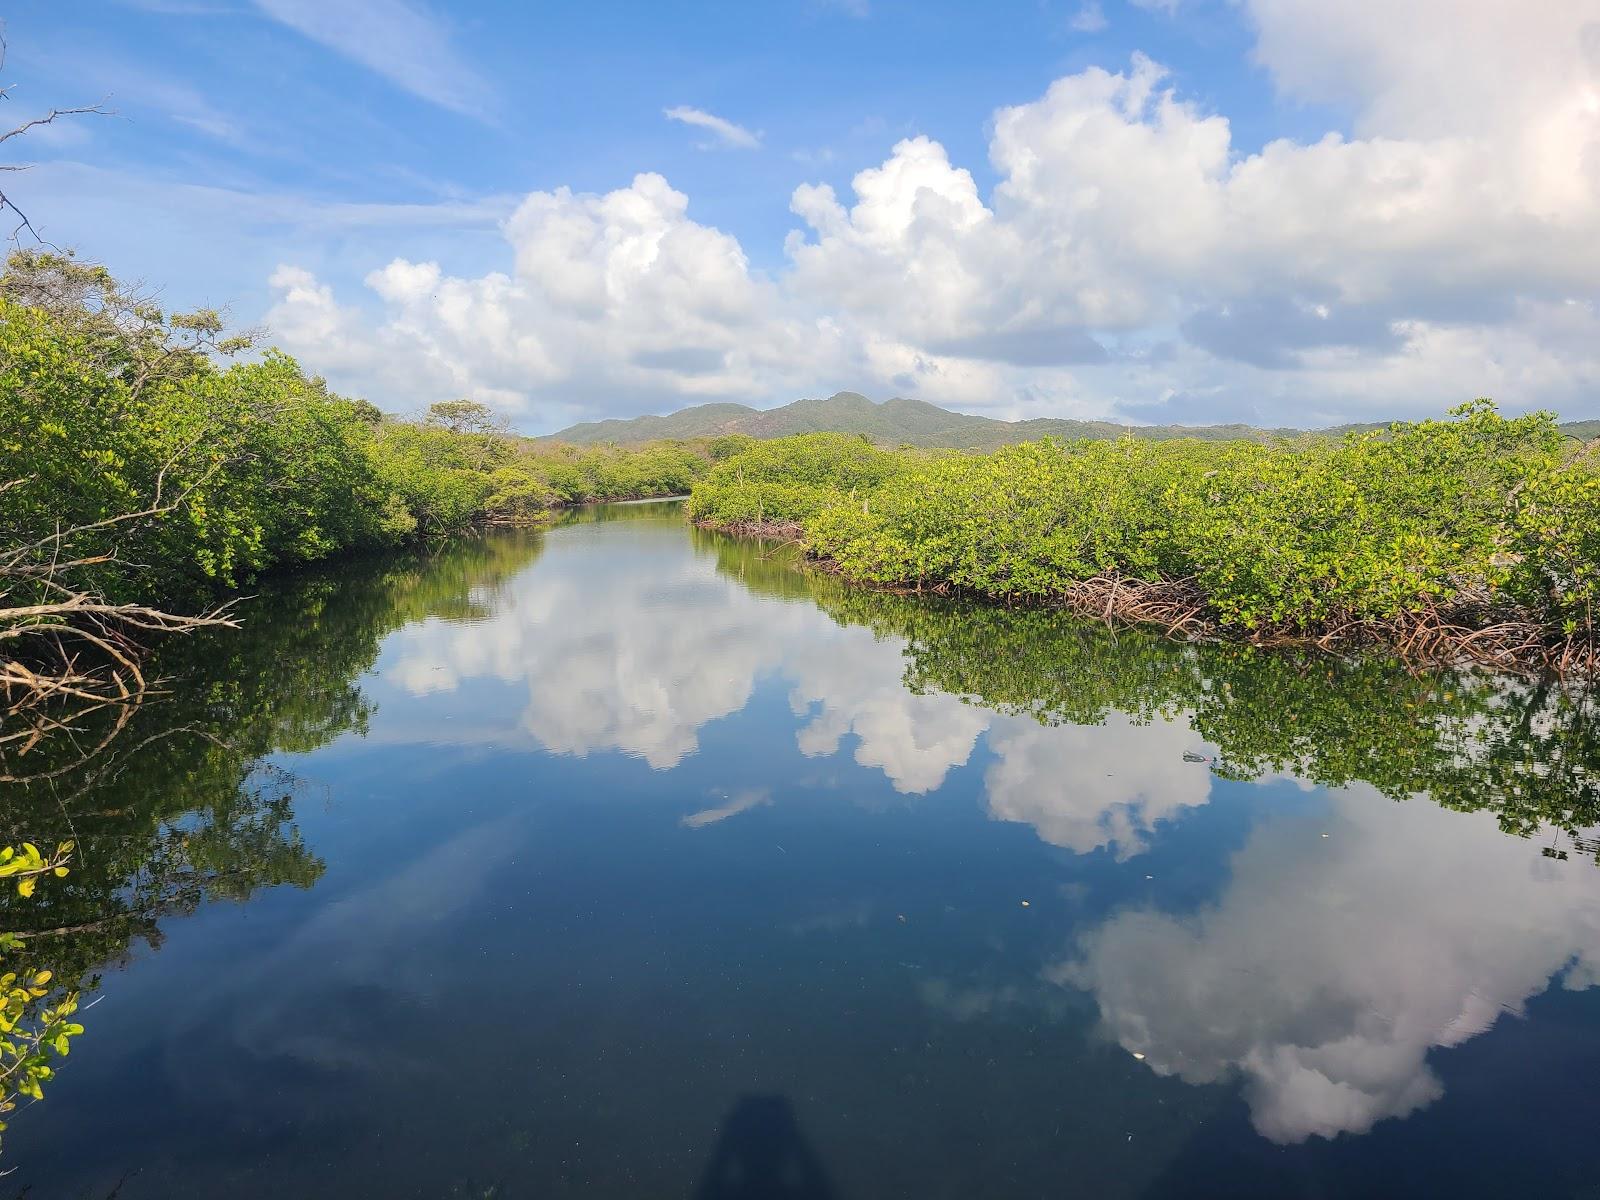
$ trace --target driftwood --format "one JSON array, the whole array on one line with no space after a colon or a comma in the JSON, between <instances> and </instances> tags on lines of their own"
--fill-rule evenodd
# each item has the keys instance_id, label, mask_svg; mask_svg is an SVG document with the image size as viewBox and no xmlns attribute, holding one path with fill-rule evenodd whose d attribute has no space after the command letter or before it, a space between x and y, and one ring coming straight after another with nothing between
<instances>
[{"instance_id":1,"label":"driftwood","mask_svg":"<svg viewBox=\"0 0 1600 1200\"><path fill-rule=\"evenodd\" d=\"M697 527L733 536L750 538L765 541L774 541L799 544L804 527L797 522L764 521L754 520L731 522L721 522L710 520L698 520L693 522Z\"/></svg>"},{"instance_id":2,"label":"driftwood","mask_svg":"<svg viewBox=\"0 0 1600 1200\"><path fill-rule=\"evenodd\" d=\"M68 549L166 515L183 499L163 499L159 479L155 498L147 508L91 523L64 528L26 544L0 549L0 784L27 783L67 773L94 756L121 732L141 699L155 686L141 665L153 636L238 624L225 604L197 614L174 613L148 604L114 602L92 582L96 568L127 566L112 549L90 555ZM45 738L62 738L75 748L65 759L53 756L48 767L31 772L23 761ZM0 497L26 481L0 481Z\"/></svg>"}]
</instances>

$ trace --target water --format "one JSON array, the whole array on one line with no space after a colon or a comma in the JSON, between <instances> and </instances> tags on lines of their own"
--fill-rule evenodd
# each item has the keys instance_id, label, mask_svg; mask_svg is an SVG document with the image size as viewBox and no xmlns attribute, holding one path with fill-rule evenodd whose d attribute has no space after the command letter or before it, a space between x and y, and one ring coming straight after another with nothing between
<instances>
[{"instance_id":1,"label":"water","mask_svg":"<svg viewBox=\"0 0 1600 1200\"><path fill-rule=\"evenodd\" d=\"M1600 742L1593 705L1557 689L1112 636L1061 618L854 592L795 569L792 555L694 532L669 504L590 509L545 534L504 534L427 559L355 566L267 588L244 631L175 646L163 664L171 684L93 764L3 801L4 837L80 837L75 871L26 902L7 895L1 928L72 929L29 941L29 961L89 976L87 1029L42 1102L13 1114L0 1196L351 1197L1596 1196L1600 1105L1600 871L1595 864Z\"/></svg>"}]
</instances>

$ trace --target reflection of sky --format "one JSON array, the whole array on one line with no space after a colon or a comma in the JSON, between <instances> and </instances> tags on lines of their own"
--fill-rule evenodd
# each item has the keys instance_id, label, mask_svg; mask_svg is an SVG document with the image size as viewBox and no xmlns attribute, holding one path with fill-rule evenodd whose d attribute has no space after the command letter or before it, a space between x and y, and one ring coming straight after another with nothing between
<instances>
[{"instance_id":1,"label":"reflection of sky","mask_svg":"<svg viewBox=\"0 0 1600 1200\"><path fill-rule=\"evenodd\" d=\"M1439 1098L1441 1085L1425 1059L1432 1048L1455 1046L1482 1033L1507 1014L1516 1014L1559 973L1568 988L1591 987L1600 961L1600 889L1592 866L1543 859L1527 843L1502 835L1490 815L1450 813L1419 799L1397 805L1361 786L1330 794L1325 812L1262 819L1236 856L1222 896L1196 913L1177 916L1146 907L1128 908L1081 936L1078 955L1049 971L1054 979L1092 992L1111 1036L1158 1071L1198 1083L1241 1075L1257 1130L1277 1142L1368 1130L1377 1119L1407 1115Z\"/></svg>"},{"instance_id":2,"label":"reflection of sky","mask_svg":"<svg viewBox=\"0 0 1600 1200\"><path fill-rule=\"evenodd\" d=\"M920 795L939 789L951 769L968 763L984 735L993 761L987 775L989 812L997 819L1032 824L1045 840L1080 852L1111 845L1123 856L1139 852L1155 822L1206 802L1210 773L1182 756L1206 748L1184 721L1137 725L1114 716L1105 727L1054 729L997 714L944 694L914 695L902 685L902 643L857 627L841 627L814 606L757 596L717 571L712 556L688 554L676 528L633 522L569 527L552 534L546 555L505 589L493 616L469 624L430 620L408 627L388 640L380 667L385 683L401 692L374 736L535 748L576 755L618 750L665 771L697 751L703 726L744 709L764 675L783 679L799 725L795 744L805 757L831 758L852 738L854 761L881 772L898 792Z\"/></svg>"},{"instance_id":3,"label":"reflection of sky","mask_svg":"<svg viewBox=\"0 0 1600 1200\"><path fill-rule=\"evenodd\" d=\"M1276 1142L1358 1132L1429 1106L1442 1092L1428 1054L1476 1037L1560 976L1569 987L1589 987L1600 964L1600 872L1540 859L1529 843L1501 835L1490 818L1446 812L1419 800L1398 806L1359 786L1257 818L1219 888L1197 907L1143 902L1095 919L1045 977L1091 996L1111 1037L1157 1073L1195 1083L1241 1078L1255 1128ZM744 712L765 685L782 689L794 719L792 751L823 764L843 753L903 795L931 795L969 762L981 773L981 800L992 820L1030 825L1041 841L1082 855L1105 849L1117 863L1147 856L1179 819L1208 807L1215 782L1207 767L1184 757L1214 753L1184 720L1137 723L1113 712L1100 727L1047 727L938 694L912 695L902 684L902 643L839 625L811 605L758 596L720 574L669 525L580 526L551 535L545 556L507 588L495 615L474 624L420 623L390 638L380 669L395 694L373 732L378 739L471 743L580 756L615 750L665 772L699 754L711 723ZM996 994L1011 1009L1023 993L1013 981L978 993L930 976L921 986L926 1002L944 1011L980 1016ZM778 801L767 787L709 791L683 824L700 830Z\"/></svg>"}]
</instances>

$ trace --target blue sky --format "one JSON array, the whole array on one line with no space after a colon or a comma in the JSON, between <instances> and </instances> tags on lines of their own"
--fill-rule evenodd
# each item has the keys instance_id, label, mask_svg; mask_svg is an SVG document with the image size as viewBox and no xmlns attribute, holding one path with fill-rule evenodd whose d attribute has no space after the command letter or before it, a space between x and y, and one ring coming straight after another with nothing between
<instances>
[{"instance_id":1,"label":"blue sky","mask_svg":"<svg viewBox=\"0 0 1600 1200\"><path fill-rule=\"evenodd\" d=\"M1114 415L1133 419L1321 421L1432 410L1497 386L1507 406L1594 416L1593 285L1583 286L1595 216L1595 123L1585 108L1599 57L1595 0L1553 0L1511 30L1497 0L1417 0L1410 21L1364 0L1331 17L1310 0L1160 0L970 5L869 0L677 5L424 4L419 0L125 0L66 5L36 1L13 6L6 27L14 114L105 98L117 115L42 130L17 151L37 166L13 190L47 236L160 288L171 304L224 303L343 387L400 410L459 392L502 406L524 428L729 398L764 405L849 387L880 397L899 392L994 415ZM1452 179L1529 151L1541 153L1536 182L1467 207ZM1450 115L1426 99L1445 67L1414 44L1423 32L1442 42L1485 97ZM831 209L796 197L827 184L849 224L829 227ZM997 112L1020 111L1009 152L997 151ZM879 198L864 206L856 176L884 172ZM378 287L372 275L397 261L411 270ZM1547 129L1563 96L1576 115ZM1017 182L1038 161L1038 188Z\"/></svg>"},{"instance_id":2,"label":"blue sky","mask_svg":"<svg viewBox=\"0 0 1600 1200\"><path fill-rule=\"evenodd\" d=\"M856 169L879 162L904 135L929 134L990 187L984 131L994 108L1036 97L1054 78L1096 63L1120 67L1139 49L1163 61L1208 108L1228 112L1248 145L1299 127L1317 134L1329 123L1276 96L1265 71L1248 63L1249 34L1231 5L1207 4L1175 16L1111 0L1102 30L1075 30L1082 6L1033 0L992 5L797 2L681 5L477 3L430 9L417 39L395 39L382 72L355 55L356 29L344 45L315 40L271 12L340 8L340 4L253 4L245 0L90 0L66 15L62 4L36 0L13 12L7 26L19 109L108 98L118 120L76 123L64 146L29 146L30 159L67 158L171 181L387 205L503 197L566 185L579 192L608 192L641 171L657 171L693 198L695 219L735 233L759 267L780 267L793 187L822 180L846 189ZM709 110L762 135L762 154L699 149L713 139L662 117L677 105ZM48 232L112 263L139 255L138 229L121 223L79 228L51 218ZM138 274L186 291L193 271L220 273L216 284L265 293L265 279L227 280L228 265L201 251L175 275L159 261L137 265ZM363 8L378 16L398 4L349 4L354 27Z\"/></svg>"}]
</instances>

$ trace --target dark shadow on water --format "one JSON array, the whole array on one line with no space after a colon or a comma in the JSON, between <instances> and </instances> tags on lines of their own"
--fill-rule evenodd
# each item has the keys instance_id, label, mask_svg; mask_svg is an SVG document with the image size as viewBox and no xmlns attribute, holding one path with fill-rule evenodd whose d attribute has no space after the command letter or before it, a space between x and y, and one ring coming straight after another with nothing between
<instances>
[{"instance_id":1,"label":"dark shadow on water","mask_svg":"<svg viewBox=\"0 0 1600 1200\"><path fill-rule=\"evenodd\" d=\"M784 1096L741 1096L724 1120L702 1180L693 1194L693 1200L836 1200L838 1195L809 1144L801 1134L791 1104Z\"/></svg>"}]
</instances>

